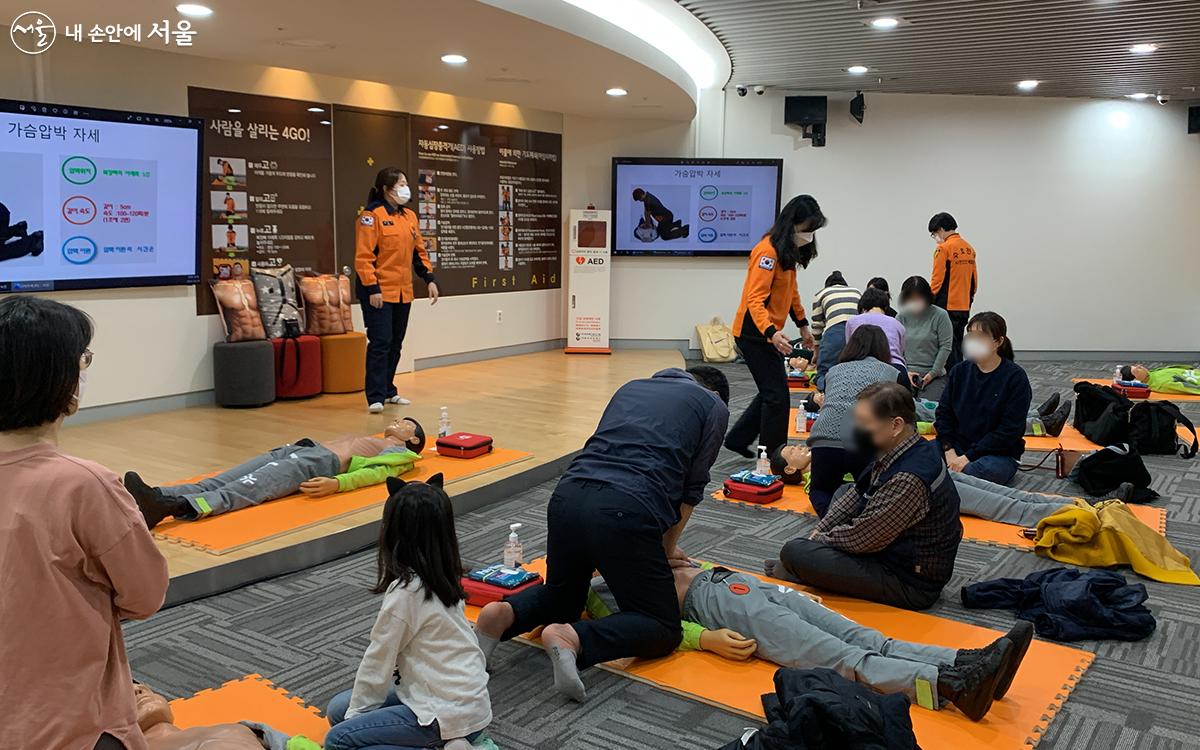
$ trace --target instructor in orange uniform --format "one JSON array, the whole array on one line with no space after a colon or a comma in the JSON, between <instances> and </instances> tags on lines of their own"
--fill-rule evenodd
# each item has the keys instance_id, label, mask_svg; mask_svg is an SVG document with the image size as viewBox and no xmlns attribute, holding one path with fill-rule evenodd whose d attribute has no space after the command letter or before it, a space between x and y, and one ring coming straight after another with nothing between
<instances>
[{"instance_id":1,"label":"instructor in orange uniform","mask_svg":"<svg viewBox=\"0 0 1200 750\"><path fill-rule=\"evenodd\" d=\"M753 447L763 444L769 452L786 443L790 400L784 357L792 351L792 345L782 330L789 314L799 328L805 347L813 349L814 343L796 284L796 266L806 268L817 253L815 231L827 223L816 200L811 195L801 195L792 199L779 214L771 230L752 249L741 299L733 320L733 334L759 392L726 436L725 447L747 457L755 456Z\"/></svg>"},{"instance_id":2,"label":"instructor in orange uniform","mask_svg":"<svg viewBox=\"0 0 1200 750\"><path fill-rule=\"evenodd\" d=\"M414 211L407 207L411 194L405 173L397 167L387 167L378 173L366 205L357 218L355 263L357 294L361 305L368 338L366 361L365 393L371 414L382 412L386 403L409 404L409 400L398 394L394 381L414 297L413 282L414 273L427 283L431 304L436 304L439 292Z\"/></svg>"},{"instance_id":3,"label":"instructor in orange uniform","mask_svg":"<svg viewBox=\"0 0 1200 750\"><path fill-rule=\"evenodd\" d=\"M958 232L958 223L949 213L941 212L932 217L928 226L931 237L937 242L930 281L930 285L934 295L934 303L948 312L952 325L952 351L947 365L951 366L962 361L962 343L973 300L978 287L978 282L975 250Z\"/></svg>"}]
</instances>

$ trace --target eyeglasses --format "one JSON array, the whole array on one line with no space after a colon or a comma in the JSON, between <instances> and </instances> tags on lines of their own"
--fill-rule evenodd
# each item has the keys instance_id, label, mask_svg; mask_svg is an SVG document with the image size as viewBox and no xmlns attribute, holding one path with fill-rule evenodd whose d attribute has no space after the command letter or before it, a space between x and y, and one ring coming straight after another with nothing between
<instances>
[{"instance_id":1,"label":"eyeglasses","mask_svg":"<svg viewBox=\"0 0 1200 750\"><path fill-rule=\"evenodd\" d=\"M94 356L93 352L89 349L86 348L80 359L80 369L85 370L89 368L92 363Z\"/></svg>"}]
</instances>

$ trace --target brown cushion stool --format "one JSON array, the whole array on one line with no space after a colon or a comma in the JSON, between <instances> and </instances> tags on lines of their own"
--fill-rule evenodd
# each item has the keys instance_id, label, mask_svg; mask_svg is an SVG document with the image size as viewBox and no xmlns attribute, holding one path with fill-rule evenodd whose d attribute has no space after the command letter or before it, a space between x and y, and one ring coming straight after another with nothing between
<instances>
[{"instance_id":1,"label":"brown cushion stool","mask_svg":"<svg viewBox=\"0 0 1200 750\"><path fill-rule=\"evenodd\" d=\"M366 333L356 331L347 333L321 336L322 372L323 379L322 390L326 393L350 393L364 390L367 341Z\"/></svg>"}]
</instances>

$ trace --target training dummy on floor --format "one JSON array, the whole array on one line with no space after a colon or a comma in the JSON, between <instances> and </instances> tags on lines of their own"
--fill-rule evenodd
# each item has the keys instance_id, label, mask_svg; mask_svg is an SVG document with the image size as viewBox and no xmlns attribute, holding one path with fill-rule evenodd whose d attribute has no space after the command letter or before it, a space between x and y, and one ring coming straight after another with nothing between
<instances>
[{"instance_id":1,"label":"training dummy on floor","mask_svg":"<svg viewBox=\"0 0 1200 750\"><path fill-rule=\"evenodd\" d=\"M1166 394L1200 395L1200 368L1194 368L1181 365L1175 365L1151 369L1141 364L1119 366L1117 373L1120 382L1144 383L1152 392Z\"/></svg>"},{"instance_id":2,"label":"training dummy on floor","mask_svg":"<svg viewBox=\"0 0 1200 750\"><path fill-rule=\"evenodd\" d=\"M383 436L348 436L320 443L307 438L269 451L221 473L195 483L154 487L147 485L136 472L126 472L124 484L137 503L150 529L170 515L179 520L194 520L256 505L300 492L315 498L381 483L389 476L398 477L412 469L425 445L425 434L419 423L410 417L390 423Z\"/></svg>"},{"instance_id":3,"label":"training dummy on floor","mask_svg":"<svg viewBox=\"0 0 1200 750\"><path fill-rule=\"evenodd\" d=\"M679 650L706 650L737 661L755 656L792 669L826 668L885 693L903 693L915 704L934 710L949 701L974 721L986 714L993 700L1005 697L1032 638L1033 625L1019 621L1010 633L982 649L954 649L892 639L875 630L859 625L797 590L720 567L685 565L674 568L675 585L682 613L684 637ZM606 616L611 610L602 587L594 585L597 595L589 598L589 616Z\"/></svg>"},{"instance_id":4,"label":"training dummy on floor","mask_svg":"<svg viewBox=\"0 0 1200 750\"><path fill-rule=\"evenodd\" d=\"M150 750L320 750L320 745L301 736L290 737L267 726L253 722L229 723L183 729L175 725L172 709L166 699L143 684L134 683L138 725Z\"/></svg>"}]
</instances>

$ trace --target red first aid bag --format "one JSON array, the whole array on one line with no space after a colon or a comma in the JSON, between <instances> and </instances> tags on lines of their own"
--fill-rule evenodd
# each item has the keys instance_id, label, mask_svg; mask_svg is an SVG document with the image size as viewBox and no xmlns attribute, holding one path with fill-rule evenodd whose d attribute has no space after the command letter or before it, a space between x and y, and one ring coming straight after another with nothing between
<instances>
[{"instance_id":1,"label":"red first aid bag","mask_svg":"<svg viewBox=\"0 0 1200 750\"><path fill-rule=\"evenodd\" d=\"M544 583L543 579L539 577L514 588L507 588L471 579L464 575L460 580L466 595L467 604L478 606L484 606L489 603L501 601L506 597Z\"/></svg>"},{"instance_id":2,"label":"red first aid bag","mask_svg":"<svg viewBox=\"0 0 1200 750\"><path fill-rule=\"evenodd\" d=\"M732 499L761 504L766 504L777 501L782 497L784 486L783 482L778 479L767 487L739 482L731 479L725 479L723 491L725 496Z\"/></svg>"},{"instance_id":3,"label":"red first aid bag","mask_svg":"<svg viewBox=\"0 0 1200 750\"><path fill-rule=\"evenodd\" d=\"M490 453L493 449L493 437L469 433L458 432L437 439L436 446L439 455L456 458L472 458Z\"/></svg>"},{"instance_id":4,"label":"red first aid bag","mask_svg":"<svg viewBox=\"0 0 1200 750\"><path fill-rule=\"evenodd\" d=\"M1129 399L1149 399L1151 392L1149 387L1128 386L1115 383L1112 386L1113 390Z\"/></svg>"}]
</instances>

